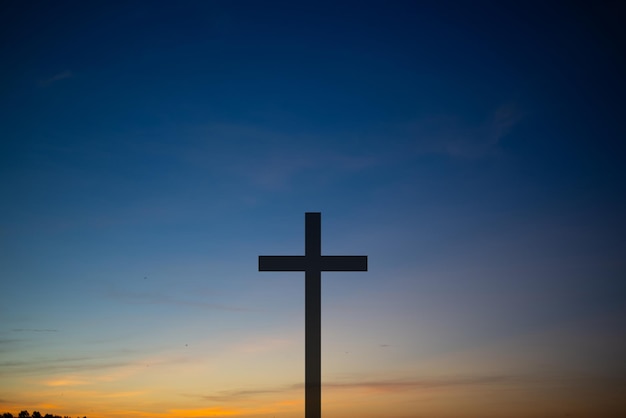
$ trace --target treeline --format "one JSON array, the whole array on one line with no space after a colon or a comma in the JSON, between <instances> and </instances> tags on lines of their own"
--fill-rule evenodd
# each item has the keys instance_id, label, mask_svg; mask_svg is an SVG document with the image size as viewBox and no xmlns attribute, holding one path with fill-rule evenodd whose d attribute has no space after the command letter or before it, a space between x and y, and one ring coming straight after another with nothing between
<instances>
[{"instance_id":1,"label":"treeline","mask_svg":"<svg viewBox=\"0 0 626 418\"><path fill-rule=\"evenodd\" d=\"M43 415L38 411L33 411L32 415L30 415L28 411L24 410L19 413L16 417L12 414L8 412L6 412L2 414L2 418L70 418L72 417L66 416L62 417L58 415L47 414ZM87 418L85 416L81 418Z\"/></svg>"}]
</instances>

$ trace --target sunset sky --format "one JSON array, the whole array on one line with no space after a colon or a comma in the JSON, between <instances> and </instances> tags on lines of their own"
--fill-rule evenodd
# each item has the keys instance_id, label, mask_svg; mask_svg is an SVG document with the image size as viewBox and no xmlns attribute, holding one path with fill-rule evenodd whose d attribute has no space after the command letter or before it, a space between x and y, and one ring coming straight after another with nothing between
<instances>
[{"instance_id":1,"label":"sunset sky","mask_svg":"<svg viewBox=\"0 0 626 418\"><path fill-rule=\"evenodd\" d=\"M370 271L322 274L322 409L324 418L623 418L626 414L626 83L626 31L620 2L468 2L16 1L0 2L0 413L24 410L91 418L304 417L304 273L258 272L258 255L303 255L305 212L321 212L323 255L368 255Z\"/></svg>"}]
</instances>

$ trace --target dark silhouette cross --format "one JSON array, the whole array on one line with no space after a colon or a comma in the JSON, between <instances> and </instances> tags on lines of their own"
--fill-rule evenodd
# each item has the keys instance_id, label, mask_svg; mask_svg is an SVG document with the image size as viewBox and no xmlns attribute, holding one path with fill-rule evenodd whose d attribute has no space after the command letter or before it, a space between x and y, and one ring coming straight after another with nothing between
<instances>
[{"instance_id":1,"label":"dark silhouette cross","mask_svg":"<svg viewBox=\"0 0 626 418\"><path fill-rule=\"evenodd\" d=\"M259 271L305 271L305 418L321 418L321 271L367 271L367 256L321 256L321 214L317 212L306 212L305 217L305 256L259 256Z\"/></svg>"}]
</instances>

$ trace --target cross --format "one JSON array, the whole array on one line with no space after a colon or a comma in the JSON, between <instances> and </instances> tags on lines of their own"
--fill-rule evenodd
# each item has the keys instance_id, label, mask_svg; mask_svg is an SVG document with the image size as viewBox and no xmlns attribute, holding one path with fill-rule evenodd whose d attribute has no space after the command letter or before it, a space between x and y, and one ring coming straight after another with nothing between
<instances>
[{"instance_id":1,"label":"cross","mask_svg":"<svg viewBox=\"0 0 626 418\"><path fill-rule=\"evenodd\" d=\"M367 256L321 256L321 214L317 212L306 212L305 217L305 256L259 256L259 271L305 271L305 418L321 418L321 271L367 271Z\"/></svg>"}]
</instances>

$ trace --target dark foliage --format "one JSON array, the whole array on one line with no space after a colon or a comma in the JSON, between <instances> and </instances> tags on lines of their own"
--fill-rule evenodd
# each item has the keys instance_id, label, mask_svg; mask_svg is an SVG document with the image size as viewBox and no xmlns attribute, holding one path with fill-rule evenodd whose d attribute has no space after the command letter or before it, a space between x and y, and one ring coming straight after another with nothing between
<instances>
[{"instance_id":1,"label":"dark foliage","mask_svg":"<svg viewBox=\"0 0 626 418\"><path fill-rule=\"evenodd\" d=\"M73 417L65 416L54 415L47 413L43 415L38 411L33 411L31 416L27 410L19 411L19 414L15 417L12 413L6 412L1 415L0 418L71 418ZM87 418L86 416L81 417L83 418ZM80 417L75 417L78 418L82 418Z\"/></svg>"}]
</instances>

